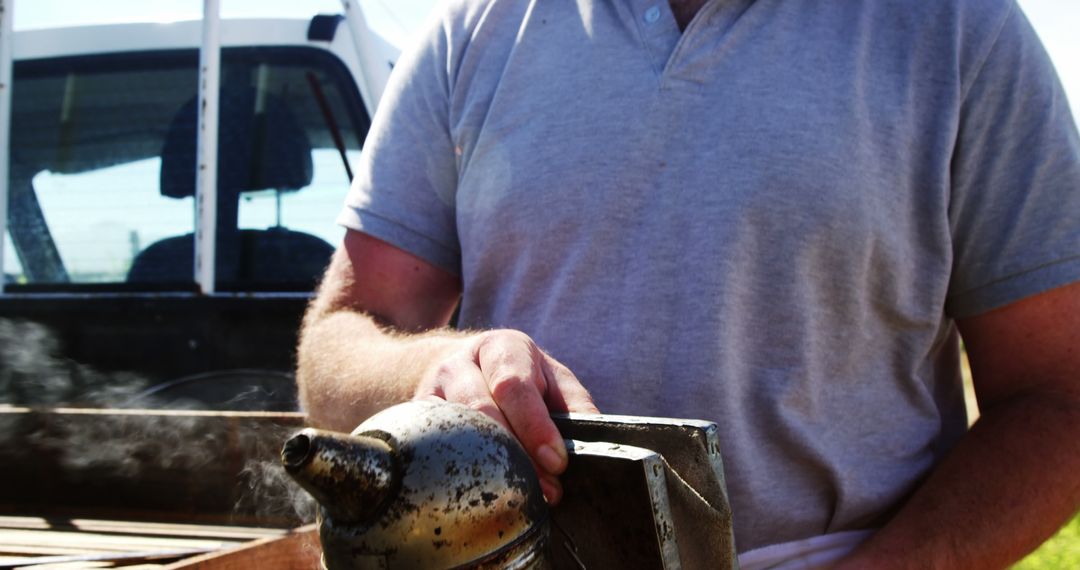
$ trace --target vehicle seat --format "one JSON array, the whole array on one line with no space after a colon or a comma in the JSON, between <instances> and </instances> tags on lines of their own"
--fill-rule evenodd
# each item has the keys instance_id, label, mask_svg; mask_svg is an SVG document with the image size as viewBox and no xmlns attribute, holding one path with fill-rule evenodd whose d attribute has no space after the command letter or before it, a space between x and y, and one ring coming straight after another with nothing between
<instances>
[{"instance_id":1,"label":"vehicle seat","mask_svg":"<svg viewBox=\"0 0 1080 570\"><path fill-rule=\"evenodd\" d=\"M333 251L332 246L316 236L279 227L263 230L237 229L241 193L261 190L294 191L310 185L313 173L311 146L305 132L287 105L275 96L263 93L257 102L255 88L244 85L223 87L220 100L217 217L216 277L220 288L259 289L279 285L291 288L310 289L324 270ZM167 197L183 198L195 195L197 107L193 98L179 110L169 127L161 155L160 192ZM191 283L193 274L194 239L191 233L158 240L137 254L127 276L128 283Z\"/></svg>"}]
</instances>

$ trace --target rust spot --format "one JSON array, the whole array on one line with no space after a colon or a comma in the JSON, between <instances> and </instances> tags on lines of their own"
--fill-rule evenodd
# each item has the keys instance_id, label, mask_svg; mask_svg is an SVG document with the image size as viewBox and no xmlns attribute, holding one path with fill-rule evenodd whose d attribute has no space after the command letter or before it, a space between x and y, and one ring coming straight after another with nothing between
<instances>
[{"instance_id":1,"label":"rust spot","mask_svg":"<svg viewBox=\"0 0 1080 570\"><path fill-rule=\"evenodd\" d=\"M497 541L512 540L529 526L546 518L546 510L531 463L519 444L497 424L471 411L444 407L439 414L416 413L409 429L396 432L398 423L385 414L383 423L370 420L355 431L357 435L383 429L396 441L391 446L400 479L394 498L370 526L348 524L334 527L330 533L324 528L324 541L344 543L355 549L365 543L368 554L385 551L369 539L389 538L387 532L407 542L414 541L410 548L441 552L438 558L463 562L474 553L470 549L491 550ZM464 529L475 529L477 533L469 534ZM335 462L328 471L341 466ZM468 543L462 541L467 536L471 538Z\"/></svg>"}]
</instances>

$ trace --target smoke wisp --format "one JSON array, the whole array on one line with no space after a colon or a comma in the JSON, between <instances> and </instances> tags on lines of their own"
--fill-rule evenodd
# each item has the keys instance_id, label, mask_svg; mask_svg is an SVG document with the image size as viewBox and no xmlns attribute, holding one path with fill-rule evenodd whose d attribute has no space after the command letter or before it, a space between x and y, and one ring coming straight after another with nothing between
<instances>
[{"instance_id":1,"label":"smoke wisp","mask_svg":"<svg viewBox=\"0 0 1080 570\"><path fill-rule=\"evenodd\" d=\"M141 508L208 510L217 505L226 513L231 508L241 520L313 521L315 507L309 496L287 476L277 459L281 445L297 427L273 424L267 420L224 417L220 415L174 412L204 410L250 410L272 400L277 388L292 378L282 373L251 371L229 371L158 382L130 372L102 372L64 356L62 344L48 328L37 323L0 319L0 413L0 442L0 461L26 471L13 477L30 488L7 487L3 502L31 500L37 492L43 501L51 494L68 492L79 501L98 499L107 507L112 495L129 498ZM58 407L104 409L97 412L54 412ZM107 496L85 498L104 487L109 490ZM133 412L132 408L170 412ZM92 491L77 493L81 485ZM19 408L38 410L29 414Z\"/></svg>"}]
</instances>

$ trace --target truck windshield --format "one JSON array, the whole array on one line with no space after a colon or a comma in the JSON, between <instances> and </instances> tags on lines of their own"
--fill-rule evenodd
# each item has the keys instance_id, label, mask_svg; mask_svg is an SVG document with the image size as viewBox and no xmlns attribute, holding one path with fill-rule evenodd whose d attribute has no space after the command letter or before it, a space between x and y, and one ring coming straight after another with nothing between
<instances>
[{"instance_id":1,"label":"truck windshield","mask_svg":"<svg viewBox=\"0 0 1080 570\"><path fill-rule=\"evenodd\" d=\"M13 91L8 233L5 241L4 272L8 291L193 290L198 50L168 50L15 62ZM343 232L332 223L349 183L348 162L356 162L370 122L355 84L344 65L327 51L307 47L223 48L222 52L217 219L217 288L223 291L309 291Z\"/></svg>"}]
</instances>

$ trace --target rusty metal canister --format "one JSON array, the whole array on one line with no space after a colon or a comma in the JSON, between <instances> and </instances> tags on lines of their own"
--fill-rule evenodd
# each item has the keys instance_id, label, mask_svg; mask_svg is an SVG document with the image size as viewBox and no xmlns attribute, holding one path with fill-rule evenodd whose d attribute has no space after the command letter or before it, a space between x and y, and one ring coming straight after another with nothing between
<instances>
[{"instance_id":1,"label":"rusty metal canister","mask_svg":"<svg viewBox=\"0 0 1080 570\"><path fill-rule=\"evenodd\" d=\"M490 418L465 406L435 401L414 401L388 408L365 421L349 435L306 428L287 441L281 456L287 471L321 503L319 521L324 566L331 570L350 568L486 568L538 569L549 567L547 506L530 460L515 438Z\"/></svg>"}]
</instances>

